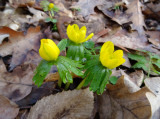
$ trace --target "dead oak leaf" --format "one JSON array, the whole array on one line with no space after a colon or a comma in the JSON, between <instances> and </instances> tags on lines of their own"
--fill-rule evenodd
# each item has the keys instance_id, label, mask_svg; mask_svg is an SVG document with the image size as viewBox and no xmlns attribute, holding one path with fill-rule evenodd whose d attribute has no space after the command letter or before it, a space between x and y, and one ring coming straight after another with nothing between
<instances>
[{"instance_id":1,"label":"dead oak leaf","mask_svg":"<svg viewBox=\"0 0 160 119\"><path fill-rule=\"evenodd\" d=\"M84 17L89 16L91 14L95 14L94 9L97 5L99 5L103 4L103 0L80 0L75 4L70 7L75 9L78 8L80 9L79 13Z\"/></svg>"},{"instance_id":2,"label":"dead oak leaf","mask_svg":"<svg viewBox=\"0 0 160 119\"><path fill-rule=\"evenodd\" d=\"M11 73L7 72L7 71L4 64L2 60L0 60L0 95L2 95L12 100L13 101L18 101L22 99L29 94L30 94L30 93L32 89L32 78L34 74L33 75L33 71L31 67L30 66L16 67Z\"/></svg>"},{"instance_id":3,"label":"dead oak leaf","mask_svg":"<svg viewBox=\"0 0 160 119\"><path fill-rule=\"evenodd\" d=\"M0 119L13 119L18 115L19 109L17 104L16 106L16 104L5 97L1 95L0 96Z\"/></svg>"},{"instance_id":4,"label":"dead oak leaf","mask_svg":"<svg viewBox=\"0 0 160 119\"><path fill-rule=\"evenodd\" d=\"M22 32L18 32L11 29L7 27L4 27L0 29L0 34L9 34L9 36L10 34L9 41L7 41L3 42L0 46L0 56L2 56L3 57L8 55L12 55L12 58L10 66L10 70L13 70L16 66L21 64L25 58L28 51L33 50L37 51L39 47L39 40L40 40L39 36L41 35L40 28L39 26L34 28L32 27L31 26L28 30L26 35L25 36Z\"/></svg>"},{"instance_id":5,"label":"dead oak leaf","mask_svg":"<svg viewBox=\"0 0 160 119\"><path fill-rule=\"evenodd\" d=\"M132 93L129 92L124 81L123 77L121 77L116 84L117 85L110 85L112 84L107 85L107 91L102 94L104 95L98 96L98 105L99 103L98 109L100 117L100 118L105 119L105 118L108 119L147 119L150 117L151 113L151 109L150 104L145 94L150 91L145 87L140 90L136 92Z\"/></svg>"},{"instance_id":6,"label":"dead oak leaf","mask_svg":"<svg viewBox=\"0 0 160 119\"><path fill-rule=\"evenodd\" d=\"M150 89L151 92L146 93L146 95L151 105L152 113L151 119L159 119L160 117L160 103L159 105L160 99L160 77L154 77L152 78L146 78L144 81L147 88Z\"/></svg>"},{"instance_id":7,"label":"dead oak leaf","mask_svg":"<svg viewBox=\"0 0 160 119\"><path fill-rule=\"evenodd\" d=\"M93 92L89 91L88 87L87 89L81 90L66 91L59 93L55 95L51 95L43 98L39 101L32 107L28 116L28 119L58 119L56 118L63 119L87 119L91 118L92 113L93 109L94 101Z\"/></svg>"},{"instance_id":8,"label":"dead oak leaf","mask_svg":"<svg viewBox=\"0 0 160 119\"><path fill-rule=\"evenodd\" d=\"M103 43L107 41L111 41L117 46L119 46L135 50L144 50L156 53L156 54L160 54L160 53L156 48L152 47L154 45L149 44L145 37L140 37L137 32L128 33L128 32L120 28L118 28L114 30L107 30L110 31L108 34L103 37L100 37L97 41L98 43L103 42Z\"/></svg>"},{"instance_id":9,"label":"dead oak leaf","mask_svg":"<svg viewBox=\"0 0 160 119\"><path fill-rule=\"evenodd\" d=\"M143 35L144 35L144 31L143 26L145 26L144 19L141 8L141 4L139 0L135 0L133 1L126 7L128 7L128 11L127 9L126 14L127 14L131 17L129 17L130 22L131 20L133 24L132 23L132 28L137 30L140 36Z\"/></svg>"}]
</instances>

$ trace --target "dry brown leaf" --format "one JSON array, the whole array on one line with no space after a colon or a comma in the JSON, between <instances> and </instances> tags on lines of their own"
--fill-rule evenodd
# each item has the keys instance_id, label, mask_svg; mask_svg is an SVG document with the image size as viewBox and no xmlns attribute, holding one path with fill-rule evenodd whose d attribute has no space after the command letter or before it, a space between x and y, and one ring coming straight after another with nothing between
<instances>
[{"instance_id":1,"label":"dry brown leaf","mask_svg":"<svg viewBox=\"0 0 160 119\"><path fill-rule=\"evenodd\" d=\"M140 90L140 87L134 82L132 81L137 79L132 78L122 70L121 69L121 73L124 77L124 83L126 87L127 87L129 92L132 93L136 92ZM137 80L139 80L138 78ZM141 79L140 78L140 80L141 80Z\"/></svg>"},{"instance_id":2,"label":"dry brown leaf","mask_svg":"<svg viewBox=\"0 0 160 119\"><path fill-rule=\"evenodd\" d=\"M128 11L127 9L126 14L130 15L129 20L133 23L132 26L133 30L137 30L140 36L143 36L144 35L144 31L143 27L145 26L144 19L141 8L141 4L139 0L132 0L134 1L130 0L132 2L126 7L128 7Z\"/></svg>"},{"instance_id":3,"label":"dry brown leaf","mask_svg":"<svg viewBox=\"0 0 160 119\"><path fill-rule=\"evenodd\" d=\"M1 95L0 96L0 119L13 119L18 115L19 109L17 104L16 106L16 104L5 97Z\"/></svg>"},{"instance_id":4,"label":"dry brown leaf","mask_svg":"<svg viewBox=\"0 0 160 119\"><path fill-rule=\"evenodd\" d=\"M102 37L97 40L98 43L103 42L103 43L107 41L111 41L117 46L121 46L127 48L129 48L135 50L146 50L151 52L155 52L156 54L160 54L160 52L156 49L152 47L144 37L140 37L137 32L128 33L128 32L120 28L114 30L112 30L105 36L102 38Z\"/></svg>"},{"instance_id":5,"label":"dry brown leaf","mask_svg":"<svg viewBox=\"0 0 160 119\"><path fill-rule=\"evenodd\" d=\"M151 78L147 78L144 80L145 84L147 87L152 93L148 92L147 94L146 92L146 95L151 105L152 112L152 116L151 119L159 119L160 117L160 103L159 105L160 99L160 77L155 77Z\"/></svg>"},{"instance_id":6,"label":"dry brown leaf","mask_svg":"<svg viewBox=\"0 0 160 119\"><path fill-rule=\"evenodd\" d=\"M149 36L148 40L153 44L158 47L160 48L160 31L147 31L147 33Z\"/></svg>"},{"instance_id":7,"label":"dry brown leaf","mask_svg":"<svg viewBox=\"0 0 160 119\"><path fill-rule=\"evenodd\" d=\"M11 29L7 27L2 27L4 28L0 29L0 34L8 34L10 35L9 40L10 41L3 42L0 46L0 56L5 57L3 56L12 55L12 58L10 66L10 70L13 70L16 66L21 64L25 58L27 53L32 50L38 51L40 40L39 36L41 35L40 28L41 27L32 28L34 27L29 28L26 35L25 36L22 32L18 32Z\"/></svg>"},{"instance_id":8,"label":"dry brown leaf","mask_svg":"<svg viewBox=\"0 0 160 119\"><path fill-rule=\"evenodd\" d=\"M144 76L143 70L136 70L136 71L130 74L129 73L130 79L131 80L136 84L136 85L140 87L141 86L143 82Z\"/></svg>"},{"instance_id":9,"label":"dry brown leaf","mask_svg":"<svg viewBox=\"0 0 160 119\"><path fill-rule=\"evenodd\" d=\"M150 91L146 88L146 87L134 93L130 93L128 90L127 86L125 85L123 77L121 77L116 84L117 85L110 85L112 84L107 85L107 91L102 94L104 95L98 96L98 102L99 106L98 108L99 114L101 119L149 119L149 118L151 114L151 108L148 100L145 94Z\"/></svg>"},{"instance_id":10,"label":"dry brown leaf","mask_svg":"<svg viewBox=\"0 0 160 119\"><path fill-rule=\"evenodd\" d=\"M17 101L22 99L30 93L32 89L32 78L34 74L33 75L33 71L30 66L26 67L25 66L23 67L19 67L15 68L13 72L11 73L7 72L6 69L5 65L4 65L2 60L0 60L0 94L7 97L13 101Z\"/></svg>"},{"instance_id":11,"label":"dry brown leaf","mask_svg":"<svg viewBox=\"0 0 160 119\"><path fill-rule=\"evenodd\" d=\"M32 107L28 116L28 119L58 119L56 118L65 119L87 119L91 117L93 109L94 101L93 93L88 90L90 89L86 89L82 90L79 90L67 91L46 97L45 97L36 103L35 106Z\"/></svg>"},{"instance_id":12,"label":"dry brown leaf","mask_svg":"<svg viewBox=\"0 0 160 119\"><path fill-rule=\"evenodd\" d=\"M27 5L31 6L35 4L35 0L9 0L10 5L16 8L19 6L25 6L23 5L27 6Z\"/></svg>"},{"instance_id":13,"label":"dry brown leaf","mask_svg":"<svg viewBox=\"0 0 160 119\"><path fill-rule=\"evenodd\" d=\"M103 1L105 0L80 0L75 4L70 7L73 8L79 8L80 9L79 14L80 14L84 17L91 15L91 14L95 14L94 9L96 6L103 4Z\"/></svg>"},{"instance_id":14,"label":"dry brown leaf","mask_svg":"<svg viewBox=\"0 0 160 119\"><path fill-rule=\"evenodd\" d=\"M160 96L160 77L154 77L152 78L146 78L144 81L147 88L148 86L148 90L149 88L151 92L157 96Z\"/></svg>"}]
</instances>

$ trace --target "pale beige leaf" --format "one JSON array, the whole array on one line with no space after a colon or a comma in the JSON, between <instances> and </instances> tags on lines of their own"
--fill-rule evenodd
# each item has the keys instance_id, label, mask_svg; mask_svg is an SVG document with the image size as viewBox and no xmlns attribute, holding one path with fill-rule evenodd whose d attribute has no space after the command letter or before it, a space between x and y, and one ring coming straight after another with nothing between
<instances>
[{"instance_id":1,"label":"pale beige leaf","mask_svg":"<svg viewBox=\"0 0 160 119\"><path fill-rule=\"evenodd\" d=\"M146 78L144 81L147 88L150 89L151 92L157 96L160 96L160 77L153 77L151 78Z\"/></svg>"},{"instance_id":2,"label":"pale beige leaf","mask_svg":"<svg viewBox=\"0 0 160 119\"><path fill-rule=\"evenodd\" d=\"M66 91L59 93L55 95L51 95L47 97L45 97L39 101L32 107L28 116L28 119L58 119L56 118L65 119L88 119L90 118L92 113L94 100L93 93L88 90L90 89L83 89L85 90L80 90Z\"/></svg>"},{"instance_id":3,"label":"pale beige leaf","mask_svg":"<svg viewBox=\"0 0 160 119\"><path fill-rule=\"evenodd\" d=\"M16 104L5 97L1 95L0 96L0 119L13 119L18 115L19 109L17 104L16 106Z\"/></svg>"},{"instance_id":4,"label":"pale beige leaf","mask_svg":"<svg viewBox=\"0 0 160 119\"><path fill-rule=\"evenodd\" d=\"M160 102L159 104L160 100L160 96L157 96L150 92L147 92L146 95L150 103L152 111L152 115L150 119L159 119L160 117Z\"/></svg>"}]
</instances>

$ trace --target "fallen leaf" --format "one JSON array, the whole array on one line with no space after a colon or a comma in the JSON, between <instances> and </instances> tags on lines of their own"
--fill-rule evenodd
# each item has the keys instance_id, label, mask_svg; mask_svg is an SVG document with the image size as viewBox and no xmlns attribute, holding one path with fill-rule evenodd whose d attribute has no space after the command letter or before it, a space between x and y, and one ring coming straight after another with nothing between
<instances>
[{"instance_id":1,"label":"fallen leaf","mask_svg":"<svg viewBox=\"0 0 160 119\"><path fill-rule=\"evenodd\" d=\"M22 99L30 93L32 89L32 78L34 74L33 75L33 71L30 66L23 67L19 67L15 68L13 72L11 73L7 72L4 64L2 60L0 60L0 72L1 70L0 75L0 95L6 96L8 98L13 101L17 101Z\"/></svg>"},{"instance_id":2,"label":"fallen leaf","mask_svg":"<svg viewBox=\"0 0 160 119\"><path fill-rule=\"evenodd\" d=\"M147 33L149 36L148 40L153 44L158 47L160 48L160 31L147 31Z\"/></svg>"},{"instance_id":3,"label":"fallen leaf","mask_svg":"<svg viewBox=\"0 0 160 119\"><path fill-rule=\"evenodd\" d=\"M80 9L79 14L80 14L84 17L88 16L92 14L95 14L94 9L96 6L103 4L103 0L80 0L75 4L70 7L76 9L78 9L76 8Z\"/></svg>"},{"instance_id":4,"label":"fallen leaf","mask_svg":"<svg viewBox=\"0 0 160 119\"><path fill-rule=\"evenodd\" d=\"M23 5L27 6L27 5L31 6L35 4L35 0L9 0L10 5L16 8L20 6L25 6Z\"/></svg>"},{"instance_id":5,"label":"fallen leaf","mask_svg":"<svg viewBox=\"0 0 160 119\"><path fill-rule=\"evenodd\" d=\"M130 15L129 20L133 23L132 26L133 30L137 29L135 30L137 30L139 35L142 36L144 35L144 31L143 27L145 26L144 19L141 8L141 4L139 0L135 0L133 1L129 0L132 2L126 7L128 7L128 11L127 9L126 14Z\"/></svg>"},{"instance_id":6,"label":"fallen leaf","mask_svg":"<svg viewBox=\"0 0 160 119\"><path fill-rule=\"evenodd\" d=\"M47 97L45 97L39 101L32 107L28 116L28 119L41 119L39 118L46 119L55 119L59 118L72 119L87 119L91 117L93 109L94 101L93 93L88 90L90 89L83 89L85 90L80 90L66 91L59 93L55 95L51 95Z\"/></svg>"},{"instance_id":7,"label":"fallen leaf","mask_svg":"<svg viewBox=\"0 0 160 119\"><path fill-rule=\"evenodd\" d=\"M160 117L160 112L159 114L160 110L160 103L159 105L160 97L160 77L154 77L152 78L146 78L144 81L146 86L151 92L146 93L146 95L151 105L152 113L151 119L159 119Z\"/></svg>"},{"instance_id":8,"label":"fallen leaf","mask_svg":"<svg viewBox=\"0 0 160 119\"><path fill-rule=\"evenodd\" d=\"M13 119L18 115L19 109L17 104L16 106L16 104L5 97L1 95L0 96L0 119Z\"/></svg>"},{"instance_id":9,"label":"fallen leaf","mask_svg":"<svg viewBox=\"0 0 160 119\"><path fill-rule=\"evenodd\" d=\"M20 108L24 108L35 104L36 102L44 97L48 96L52 94L55 94L61 91L60 89L56 89L57 83L55 82L47 82L43 84L42 85L42 86L38 88L37 86L33 86L32 89L31 93L29 95L22 99L18 101L16 101L16 105L17 103Z\"/></svg>"},{"instance_id":10,"label":"fallen leaf","mask_svg":"<svg viewBox=\"0 0 160 119\"><path fill-rule=\"evenodd\" d=\"M39 47L41 31L40 33L40 27L32 28L34 27L29 28L26 35L25 36L22 32L18 32L11 29L7 27L2 27L4 28L0 29L0 34L9 34L9 36L10 34L9 41L3 42L0 46L0 56L5 57L3 56L12 55L12 59L10 65L10 70L12 70L17 66L21 64L25 58L27 53L28 52L32 50L38 51Z\"/></svg>"},{"instance_id":11,"label":"fallen leaf","mask_svg":"<svg viewBox=\"0 0 160 119\"><path fill-rule=\"evenodd\" d=\"M160 77L154 77L150 78L146 78L144 81L147 88L148 86L148 90L149 88L150 90L154 95L159 96L160 96Z\"/></svg>"},{"instance_id":12,"label":"fallen leaf","mask_svg":"<svg viewBox=\"0 0 160 119\"><path fill-rule=\"evenodd\" d=\"M8 37L9 37L9 34L4 34L0 35L0 44L2 44L3 40Z\"/></svg>"},{"instance_id":13,"label":"fallen leaf","mask_svg":"<svg viewBox=\"0 0 160 119\"><path fill-rule=\"evenodd\" d=\"M134 80L140 80L142 85L143 76L142 78L140 77L136 79L133 78L135 77L132 78L122 70L121 69L121 73L124 77L124 83L126 87L127 87L129 92L132 93L136 92L140 90L140 86L139 86L136 84L137 82L135 84Z\"/></svg>"},{"instance_id":14,"label":"fallen leaf","mask_svg":"<svg viewBox=\"0 0 160 119\"><path fill-rule=\"evenodd\" d=\"M149 44L147 40L143 37L140 37L137 32L128 33L128 32L120 28L117 29L113 30L112 30L109 32L108 33L106 36L102 37L97 40L97 44L98 43L104 42L103 43L107 41L112 41L116 46L120 46L131 49L135 50L139 49L137 50L144 50L156 53L156 54L160 54L160 53L156 48L152 47L154 45Z\"/></svg>"},{"instance_id":15,"label":"fallen leaf","mask_svg":"<svg viewBox=\"0 0 160 119\"><path fill-rule=\"evenodd\" d=\"M129 92L127 87L124 81L123 77L121 77L116 84L117 85L110 85L112 84L107 85L107 89L103 94L103 95L98 96L98 109L99 115L101 119L148 119L151 115L151 108L148 100L145 94L150 91L145 87L140 90L136 92L132 93Z\"/></svg>"}]
</instances>

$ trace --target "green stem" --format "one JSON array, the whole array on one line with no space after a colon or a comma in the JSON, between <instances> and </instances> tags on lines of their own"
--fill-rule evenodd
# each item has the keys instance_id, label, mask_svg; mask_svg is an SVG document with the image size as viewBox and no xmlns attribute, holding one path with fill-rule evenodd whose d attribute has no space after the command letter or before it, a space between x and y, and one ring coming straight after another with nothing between
<instances>
[{"instance_id":1,"label":"green stem","mask_svg":"<svg viewBox=\"0 0 160 119\"><path fill-rule=\"evenodd\" d=\"M50 11L49 12L50 19L51 17L53 20L53 18Z\"/></svg>"},{"instance_id":2,"label":"green stem","mask_svg":"<svg viewBox=\"0 0 160 119\"><path fill-rule=\"evenodd\" d=\"M76 88L78 90L82 88L84 84L85 80L84 78L81 82Z\"/></svg>"},{"instance_id":3,"label":"green stem","mask_svg":"<svg viewBox=\"0 0 160 119\"><path fill-rule=\"evenodd\" d=\"M68 89L70 85L70 83L66 83L65 88L65 90L69 90Z\"/></svg>"},{"instance_id":4,"label":"green stem","mask_svg":"<svg viewBox=\"0 0 160 119\"><path fill-rule=\"evenodd\" d=\"M58 86L61 87L62 83L62 81L59 77L58 84Z\"/></svg>"}]
</instances>

